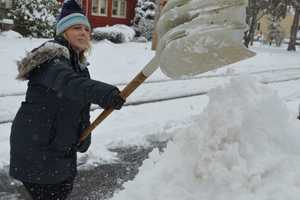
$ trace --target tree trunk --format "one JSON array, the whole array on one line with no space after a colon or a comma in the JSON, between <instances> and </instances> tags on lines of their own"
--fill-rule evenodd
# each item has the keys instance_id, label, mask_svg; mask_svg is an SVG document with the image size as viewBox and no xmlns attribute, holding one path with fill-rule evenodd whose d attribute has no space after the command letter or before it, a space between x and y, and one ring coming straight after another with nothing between
<instances>
[{"instance_id":1,"label":"tree trunk","mask_svg":"<svg viewBox=\"0 0 300 200\"><path fill-rule=\"evenodd\" d=\"M288 45L288 49L286 50L291 51L296 51L296 40L298 28L299 23L300 9L300 8L296 8L294 17L293 22L290 33L290 40Z\"/></svg>"},{"instance_id":2,"label":"tree trunk","mask_svg":"<svg viewBox=\"0 0 300 200\"><path fill-rule=\"evenodd\" d=\"M255 13L252 20L251 25L251 27L249 32L250 42L251 47L253 44L255 33L257 26L257 16L258 12L255 11Z\"/></svg>"},{"instance_id":3,"label":"tree trunk","mask_svg":"<svg viewBox=\"0 0 300 200\"><path fill-rule=\"evenodd\" d=\"M252 44L254 39L254 36L257 24L257 12L254 12L252 16L251 17L251 22L249 28L250 29L246 32L245 39L244 43L247 48L249 47L249 44Z\"/></svg>"},{"instance_id":4,"label":"tree trunk","mask_svg":"<svg viewBox=\"0 0 300 200\"><path fill-rule=\"evenodd\" d=\"M249 30L245 32L244 37L244 45L248 48L250 43L251 45L253 42L255 31L257 25L257 21L258 9L256 5L256 0L249 0L248 2L248 6L246 12L247 13L246 22L249 26Z\"/></svg>"}]
</instances>

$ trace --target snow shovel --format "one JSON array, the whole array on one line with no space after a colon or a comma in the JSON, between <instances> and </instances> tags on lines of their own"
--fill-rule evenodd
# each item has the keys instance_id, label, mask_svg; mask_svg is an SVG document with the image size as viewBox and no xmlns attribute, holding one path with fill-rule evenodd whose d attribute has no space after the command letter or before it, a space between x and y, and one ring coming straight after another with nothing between
<instances>
[{"instance_id":1,"label":"snow shovel","mask_svg":"<svg viewBox=\"0 0 300 200\"><path fill-rule=\"evenodd\" d=\"M168 77L176 79L191 76L221 67L254 56L254 53L245 48L242 44L242 40L244 31L247 27L245 23L245 8L246 2L243 0L169 0L162 12L157 24L158 42L158 47L154 57L129 83L121 92L121 96L125 99L139 86L159 67ZM80 141L83 141L91 132L99 124L114 110L110 108L104 110L88 128L81 135Z\"/></svg>"}]
</instances>

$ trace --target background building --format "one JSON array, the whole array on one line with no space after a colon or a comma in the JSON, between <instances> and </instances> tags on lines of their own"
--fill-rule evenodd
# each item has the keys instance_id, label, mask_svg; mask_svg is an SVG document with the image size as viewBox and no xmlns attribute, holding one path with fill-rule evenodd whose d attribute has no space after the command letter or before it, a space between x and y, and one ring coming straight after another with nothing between
<instances>
[{"instance_id":1,"label":"background building","mask_svg":"<svg viewBox=\"0 0 300 200\"><path fill-rule=\"evenodd\" d=\"M13 26L13 20L9 20L5 18L7 18L7 12L12 8L13 4L13 0L0 0L0 31L3 30L8 30L12 28Z\"/></svg>"},{"instance_id":2,"label":"background building","mask_svg":"<svg viewBox=\"0 0 300 200\"><path fill-rule=\"evenodd\" d=\"M132 21L134 17L137 0L81 0L81 3L83 8L86 15L89 19L93 27L99 27L108 25L121 24L129 25L132 24ZM58 1L63 2L63 0Z\"/></svg>"},{"instance_id":3,"label":"background building","mask_svg":"<svg viewBox=\"0 0 300 200\"><path fill-rule=\"evenodd\" d=\"M294 14L289 12L285 18L278 22L280 26L281 31L282 31L284 39L285 38L290 38L290 33L291 27L293 23ZM262 34L263 38L267 38L268 33L269 31L269 27L270 23L269 16L265 16L260 19L260 20L257 27L257 34ZM299 23L299 28L297 29L300 29L300 25Z\"/></svg>"},{"instance_id":4,"label":"background building","mask_svg":"<svg viewBox=\"0 0 300 200\"><path fill-rule=\"evenodd\" d=\"M0 0L0 19L1 19L5 18L7 13L8 9L12 8L13 2L13 0Z\"/></svg>"}]
</instances>

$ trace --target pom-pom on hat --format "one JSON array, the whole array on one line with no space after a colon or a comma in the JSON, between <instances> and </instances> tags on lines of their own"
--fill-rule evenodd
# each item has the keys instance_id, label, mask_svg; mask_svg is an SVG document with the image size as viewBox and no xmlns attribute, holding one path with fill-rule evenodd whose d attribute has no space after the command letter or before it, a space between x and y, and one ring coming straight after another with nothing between
<instances>
[{"instance_id":1,"label":"pom-pom on hat","mask_svg":"<svg viewBox=\"0 0 300 200\"><path fill-rule=\"evenodd\" d=\"M84 14L82 8L81 8L79 0L65 0L62 7L60 15L57 21L58 21L56 25L56 35L59 35L69 28L74 25L81 24L86 26L89 28L91 28L90 24L87 18Z\"/></svg>"}]
</instances>

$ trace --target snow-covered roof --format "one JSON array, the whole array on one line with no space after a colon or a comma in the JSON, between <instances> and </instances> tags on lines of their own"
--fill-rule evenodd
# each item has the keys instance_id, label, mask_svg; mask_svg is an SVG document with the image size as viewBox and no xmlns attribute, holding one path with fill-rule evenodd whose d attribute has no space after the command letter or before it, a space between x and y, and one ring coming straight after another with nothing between
<instances>
[{"instance_id":1,"label":"snow-covered roof","mask_svg":"<svg viewBox=\"0 0 300 200\"><path fill-rule=\"evenodd\" d=\"M0 19L0 23L4 24L8 24L13 25L14 23L15 22L11 19L2 19L1 21Z\"/></svg>"}]
</instances>

